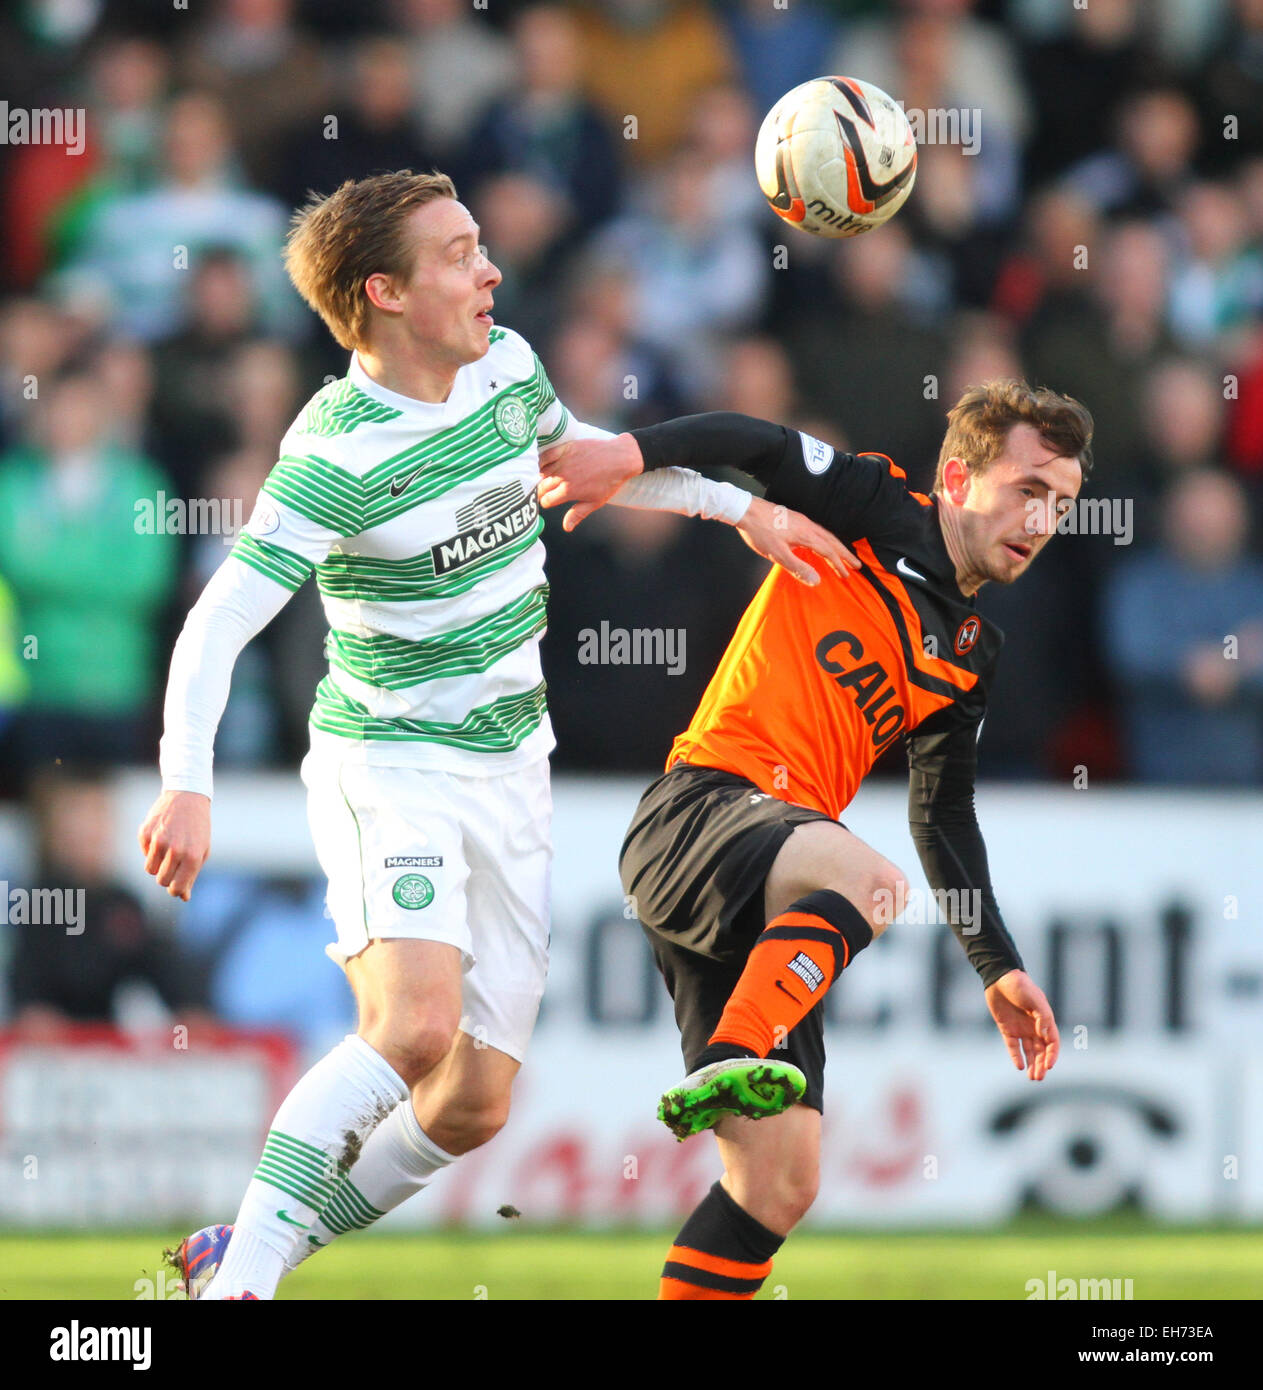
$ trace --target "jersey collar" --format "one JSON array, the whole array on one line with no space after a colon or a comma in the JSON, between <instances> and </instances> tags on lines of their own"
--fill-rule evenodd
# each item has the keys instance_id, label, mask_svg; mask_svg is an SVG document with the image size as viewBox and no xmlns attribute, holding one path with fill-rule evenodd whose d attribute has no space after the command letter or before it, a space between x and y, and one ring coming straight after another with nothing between
<instances>
[{"instance_id":1,"label":"jersey collar","mask_svg":"<svg viewBox=\"0 0 1263 1390\"><path fill-rule=\"evenodd\" d=\"M352 350L347 378L360 390L373 398L400 410L418 413L433 418L443 414L447 409L456 393L456 384L446 402L428 402L390 390L379 384L368 375L359 358L358 352Z\"/></svg>"}]
</instances>

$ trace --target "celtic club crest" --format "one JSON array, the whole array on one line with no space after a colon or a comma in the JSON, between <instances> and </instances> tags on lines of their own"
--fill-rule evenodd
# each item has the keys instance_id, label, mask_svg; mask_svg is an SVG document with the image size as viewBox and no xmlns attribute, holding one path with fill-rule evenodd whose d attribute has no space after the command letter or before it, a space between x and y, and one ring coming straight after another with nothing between
<instances>
[{"instance_id":1,"label":"celtic club crest","mask_svg":"<svg viewBox=\"0 0 1263 1390\"><path fill-rule=\"evenodd\" d=\"M494 425L501 437L514 446L524 446L533 434L533 423L524 401L514 393L503 396L497 401L494 412Z\"/></svg>"},{"instance_id":2,"label":"celtic club crest","mask_svg":"<svg viewBox=\"0 0 1263 1390\"><path fill-rule=\"evenodd\" d=\"M429 905L434 897L434 889L430 880L421 874L405 874L396 880L392 892L393 899L400 907L409 910L419 910Z\"/></svg>"}]
</instances>

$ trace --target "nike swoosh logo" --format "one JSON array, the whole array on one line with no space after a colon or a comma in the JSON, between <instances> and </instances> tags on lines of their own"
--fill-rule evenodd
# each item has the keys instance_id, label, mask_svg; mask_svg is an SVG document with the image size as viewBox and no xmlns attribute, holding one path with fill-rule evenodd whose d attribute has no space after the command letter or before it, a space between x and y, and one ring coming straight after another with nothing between
<instances>
[{"instance_id":1,"label":"nike swoosh logo","mask_svg":"<svg viewBox=\"0 0 1263 1390\"><path fill-rule=\"evenodd\" d=\"M288 1215L286 1211L282 1209L276 1212L277 1217L288 1224L290 1224L305 1230L310 1229L307 1224L299 1222Z\"/></svg>"},{"instance_id":2,"label":"nike swoosh logo","mask_svg":"<svg viewBox=\"0 0 1263 1390\"><path fill-rule=\"evenodd\" d=\"M778 988L794 1001L794 1003L800 1007L802 1006L802 1002L787 989L779 979L774 982L777 988Z\"/></svg>"},{"instance_id":3,"label":"nike swoosh logo","mask_svg":"<svg viewBox=\"0 0 1263 1390\"><path fill-rule=\"evenodd\" d=\"M924 582L928 582L927 577L909 566L905 557L900 557L896 567L899 573L904 575Z\"/></svg>"},{"instance_id":4,"label":"nike swoosh logo","mask_svg":"<svg viewBox=\"0 0 1263 1390\"><path fill-rule=\"evenodd\" d=\"M392 480L389 490L392 498L397 498L401 496L416 478L422 470L419 468L402 480L396 479Z\"/></svg>"}]
</instances>

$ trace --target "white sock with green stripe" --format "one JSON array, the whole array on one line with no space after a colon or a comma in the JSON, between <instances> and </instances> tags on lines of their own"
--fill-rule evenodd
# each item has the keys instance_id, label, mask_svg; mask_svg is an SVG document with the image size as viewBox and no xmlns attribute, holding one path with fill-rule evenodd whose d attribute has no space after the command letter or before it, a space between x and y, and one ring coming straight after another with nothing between
<instances>
[{"instance_id":1,"label":"white sock with green stripe","mask_svg":"<svg viewBox=\"0 0 1263 1390\"><path fill-rule=\"evenodd\" d=\"M434 1175L459 1157L440 1149L422 1130L410 1102L400 1104L368 1139L355 1166L346 1174L302 1241L296 1243L286 1262L286 1273L341 1234L368 1226L429 1184Z\"/></svg>"},{"instance_id":2,"label":"white sock with green stripe","mask_svg":"<svg viewBox=\"0 0 1263 1390\"><path fill-rule=\"evenodd\" d=\"M295 1085L276 1114L258 1166L241 1205L222 1265L201 1297L214 1300L238 1297L247 1290L263 1300L272 1298L288 1257L300 1242L305 1245L307 1232L356 1160L369 1136L409 1094L406 1084L371 1046L356 1035L350 1035L316 1064Z\"/></svg>"}]
</instances>

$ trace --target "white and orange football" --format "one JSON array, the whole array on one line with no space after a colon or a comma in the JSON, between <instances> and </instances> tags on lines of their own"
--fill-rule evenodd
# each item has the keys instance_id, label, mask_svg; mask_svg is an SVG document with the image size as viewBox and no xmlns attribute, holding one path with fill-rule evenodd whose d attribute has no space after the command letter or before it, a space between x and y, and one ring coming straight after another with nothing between
<instances>
[{"instance_id":1,"label":"white and orange football","mask_svg":"<svg viewBox=\"0 0 1263 1390\"><path fill-rule=\"evenodd\" d=\"M912 128L903 110L882 89L860 79L836 76L812 79L792 89L775 104L764 119L756 141L755 162L757 179L773 210L786 221L813 235L836 238L856 235L884 224L903 204L914 187L918 151Z\"/></svg>"}]
</instances>

